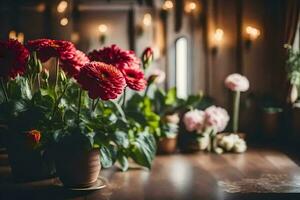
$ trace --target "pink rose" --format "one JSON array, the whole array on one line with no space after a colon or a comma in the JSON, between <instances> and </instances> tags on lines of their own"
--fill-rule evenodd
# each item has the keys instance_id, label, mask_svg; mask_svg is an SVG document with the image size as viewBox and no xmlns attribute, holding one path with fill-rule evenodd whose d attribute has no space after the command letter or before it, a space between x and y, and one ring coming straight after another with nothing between
<instances>
[{"instance_id":1,"label":"pink rose","mask_svg":"<svg viewBox=\"0 0 300 200\"><path fill-rule=\"evenodd\" d=\"M195 131L199 131L204 127L205 119L205 112L200 110L192 110L184 114L183 121L184 123L187 131L191 132Z\"/></svg>"},{"instance_id":2,"label":"pink rose","mask_svg":"<svg viewBox=\"0 0 300 200\"><path fill-rule=\"evenodd\" d=\"M241 75L237 73L236 73L229 75L225 80L225 86L231 90L234 91L239 91L243 92L248 90L249 88L249 81L246 77Z\"/></svg>"},{"instance_id":3,"label":"pink rose","mask_svg":"<svg viewBox=\"0 0 300 200\"><path fill-rule=\"evenodd\" d=\"M218 132L219 132L223 131L226 127L228 123L229 119L229 116L226 110L220 107L213 106L209 106L205 111L206 123L207 126L212 127Z\"/></svg>"}]
</instances>

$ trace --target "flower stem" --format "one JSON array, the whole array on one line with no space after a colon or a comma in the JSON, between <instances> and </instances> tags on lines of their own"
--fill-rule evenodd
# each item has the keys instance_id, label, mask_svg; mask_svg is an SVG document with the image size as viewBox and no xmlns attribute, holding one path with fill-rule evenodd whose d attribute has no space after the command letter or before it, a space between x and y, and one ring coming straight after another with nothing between
<instances>
[{"instance_id":1,"label":"flower stem","mask_svg":"<svg viewBox=\"0 0 300 200\"><path fill-rule=\"evenodd\" d=\"M99 97L96 101L94 100L93 99L92 107L92 111L96 111L95 110L99 102L100 98Z\"/></svg>"},{"instance_id":2,"label":"flower stem","mask_svg":"<svg viewBox=\"0 0 300 200\"><path fill-rule=\"evenodd\" d=\"M233 105L233 119L232 123L233 123L232 125L233 133L237 133L238 129L239 117L239 112L240 96L240 91L236 91L234 94Z\"/></svg>"},{"instance_id":3,"label":"flower stem","mask_svg":"<svg viewBox=\"0 0 300 200\"><path fill-rule=\"evenodd\" d=\"M78 94L78 104L77 119L78 124L79 126L80 119L81 105L82 91L82 90L80 87Z\"/></svg>"},{"instance_id":4,"label":"flower stem","mask_svg":"<svg viewBox=\"0 0 300 200\"><path fill-rule=\"evenodd\" d=\"M55 85L54 89L55 93L56 93L58 85L59 71L59 58L56 58L55 73Z\"/></svg>"},{"instance_id":5,"label":"flower stem","mask_svg":"<svg viewBox=\"0 0 300 200\"><path fill-rule=\"evenodd\" d=\"M123 96L122 109L126 108L125 107L126 99L126 88L125 86Z\"/></svg>"},{"instance_id":6,"label":"flower stem","mask_svg":"<svg viewBox=\"0 0 300 200\"><path fill-rule=\"evenodd\" d=\"M7 103L9 101L6 89L5 84L3 78L1 78L1 85L5 98Z\"/></svg>"},{"instance_id":7,"label":"flower stem","mask_svg":"<svg viewBox=\"0 0 300 200\"><path fill-rule=\"evenodd\" d=\"M147 85L144 95L144 97L146 97L148 93L150 85L151 84Z\"/></svg>"}]
</instances>

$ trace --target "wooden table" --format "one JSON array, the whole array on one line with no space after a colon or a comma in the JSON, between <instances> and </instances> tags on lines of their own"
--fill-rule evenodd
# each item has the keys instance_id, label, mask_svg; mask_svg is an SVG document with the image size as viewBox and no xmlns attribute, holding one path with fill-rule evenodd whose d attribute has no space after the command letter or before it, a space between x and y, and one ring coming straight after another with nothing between
<instances>
[{"instance_id":1,"label":"wooden table","mask_svg":"<svg viewBox=\"0 0 300 200\"><path fill-rule=\"evenodd\" d=\"M31 183L20 185L5 182L9 175L9 167L0 167L0 174L2 182L0 185L0 199L52 199L73 199L79 200L83 199L96 200L106 199L107 200L149 200L162 199L162 200L199 199L300 199L300 195L296 194L300 192L300 168L287 156L275 150L257 149L250 149L246 154L229 154L219 155L206 153L188 154L184 155L180 154L175 155L157 156L154 163L151 171L138 168L131 169L127 172L120 172L116 167L100 171L102 176L108 181L108 187L94 192L76 192L67 190L57 186L51 186L53 180Z\"/></svg>"}]
</instances>

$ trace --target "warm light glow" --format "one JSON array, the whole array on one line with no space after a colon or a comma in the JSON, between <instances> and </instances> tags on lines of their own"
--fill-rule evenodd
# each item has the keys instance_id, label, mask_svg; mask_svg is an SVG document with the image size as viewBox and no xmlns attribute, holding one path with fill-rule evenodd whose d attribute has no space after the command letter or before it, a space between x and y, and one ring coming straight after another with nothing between
<instances>
[{"instance_id":1,"label":"warm light glow","mask_svg":"<svg viewBox=\"0 0 300 200\"><path fill-rule=\"evenodd\" d=\"M174 6L172 1L170 0L166 0L163 5L162 8L165 10L169 10L173 8L173 6Z\"/></svg>"},{"instance_id":2,"label":"warm light glow","mask_svg":"<svg viewBox=\"0 0 300 200\"><path fill-rule=\"evenodd\" d=\"M258 38L260 34L260 30L257 29L253 27L249 26L246 27L246 32L249 37L249 39L254 40Z\"/></svg>"},{"instance_id":3,"label":"warm light glow","mask_svg":"<svg viewBox=\"0 0 300 200\"><path fill-rule=\"evenodd\" d=\"M197 5L195 2L188 2L185 6L185 11L188 13L190 13L194 11L195 9L196 11Z\"/></svg>"},{"instance_id":4,"label":"warm light glow","mask_svg":"<svg viewBox=\"0 0 300 200\"><path fill-rule=\"evenodd\" d=\"M62 26L66 26L67 25L69 21L68 22L68 18L64 17L66 18L62 18L60 21L60 23Z\"/></svg>"},{"instance_id":5,"label":"warm light glow","mask_svg":"<svg viewBox=\"0 0 300 200\"><path fill-rule=\"evenodd\" d=\"M61 0L57 6L57 12L62 13L66 11L64 10L66 10L68 6L68 2L63 0L62 2Z\"/></svg>"},{"instance_id":6,"label":"warm light glow","mask_svg":"<svg viewBox=\"0 0 300 200\"><path fill-rule=\"evenodd\" d=\"M23 44L24 42L24 33L20 32L19 34L18 32L17 39L18 41Z\"/></svg>"},{"instance_id":7,"label":"warm light glow","mask_svg":"<svg viewBox=\"0 0 300 200\"><path fill-rule=\"evenodd\" d=\"M103 24L100 24L98 27L99 32L102 33L106 33L108 29L107 25Z\"/></svg>"},{"instance_id":8,"label":"warm light glow","mask_svg":"<svg viewBox=\"0 0 300 200\"><path fill-rule=\"evenodd\" d=\"M44 3L41 3L37 5L36 8L37 12L41 13L45 11L46 7Z\"/></svg>"},{"instance_id":9,"label":"warm light glow","mask_svg":"<svg viewBox=\"0 0 300 200\"><path fill-rule=\"evenodd\" d=\"M76 44L76 42L77 44L80 38L79 33L75 32L74 31L71 35L71 41Z\"/></svg>"},{"instance_id":10,"label":"warm light glow","mask_svg":"<svg viewBox=\"0 0 300 200\"><path fill-rule=\"evenodd\" d=\"M223 39L224 35L224 31L222 29L218 28L217 30L216 28L215 34L214 32L213 38L216 43L220 43Z\"/></svg>"},{"instance_id":11,"label":"warm light glow","mask_svg":"<svg viewBox=\"0 0 300 200\"><path fill-rule=\"evenodd\" d=\"M150 26L152 23L152 18L151 14L147 13L146 13L143 18L143 24L146 26Z\"/></svg>"},{"instance_id":12,"label":"warm light glow","mask_svg":"<svg viewBox=\"0 0 300 200\"><path fill-rule=\"evenodd\" d=\"M9 32L9 39L17 39L17 36L16 31L12 30Z\"/></svg>"}]
</instances>

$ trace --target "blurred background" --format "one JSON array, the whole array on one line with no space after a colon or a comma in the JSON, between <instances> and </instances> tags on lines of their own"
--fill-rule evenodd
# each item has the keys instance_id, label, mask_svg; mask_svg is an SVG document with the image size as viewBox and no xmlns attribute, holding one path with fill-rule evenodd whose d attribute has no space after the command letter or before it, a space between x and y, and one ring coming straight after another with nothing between
<instances>
[{"instance_id":1,"label":"blurred background","mask_svg":"<svg viewBox=\"0 0 300 200\"><path fill-rule=\"evenodd\" d=\"M166 71L167 79L161 86L166 88L177 87L177 95L183 98L190 94L202 92L207 96L211 97L216 104L230 110L231 100L231 94L224 86L224 80L227 75L236 72L241 73L250 79L250 91L242 96L241 115L241 130L250 133L260 132L263 127L261 120L269 120L273 127L276 126L276 131L281 130L287 131L286 127L279 127L284 123L279 123L279 115L274 116L264 119L264 114L281 113L286 104L286 99L288 92L285 69L286 51L283 46L286 42L299 49L299 1L295 0L0 0L0 39L16 38L23 43L30 39L45 38L70 40L80 49L85 52L112 44L116 44L125 49L134 50L139 56L147 45L154 49L155 62L154 66ZM295 107L294 115L298 115ZM296 125L289 124L289 128Z\"/></svg>"}]
</instances>

